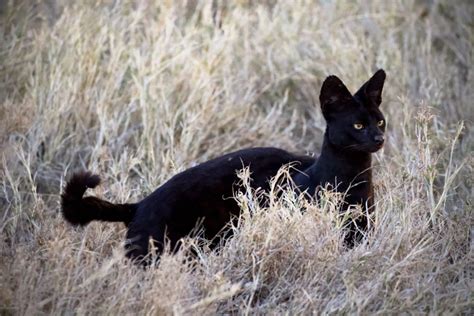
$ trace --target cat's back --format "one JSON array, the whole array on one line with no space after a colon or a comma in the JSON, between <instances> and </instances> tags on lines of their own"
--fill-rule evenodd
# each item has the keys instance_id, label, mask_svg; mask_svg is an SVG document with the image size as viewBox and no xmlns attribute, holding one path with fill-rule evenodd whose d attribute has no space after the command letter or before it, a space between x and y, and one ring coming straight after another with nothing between
<instances>
[{"instance_id":1,"label":"cat's back","mask_svg":"<svg viewBox=\"0 0 474 316\"><path fill-rule=\"evenodd\" d=\"M187 234L196 224L197 218L205 218L204 226L211 237L218 232L230 219L231 214L237 214L240 209L233 198L238 181L237 172L246 167L250 168L251 186L255 188L259 187L265 190L269 188L269 181L284 164L294 163L296 169L303 170L314 162L314 157L295 155L281 149L270 147L261 147L240 150L215 158L179 173L170 179L142 201L137 213L139 217L152 219L161 218L165 220L169 229L179 236Z\"/></svg>"},{"instance_id":2,"label":"cat's back","mask_svg":"<svg viewBox=\"0 0 474 316\"><path fill-rule=\"evenodd\" d=\"M236 151L210 160L188 169L174 176L154 192L158 193L161 192L169 194L179 191L181 194L191 190L195 193L206 192L210 190L216 192L232 191L232 185L237 179L236 172L248 166L250 170L253 186L263 186L267 180L275 175L279 168L288 163L295 163L295 169L303 170L310 166L315 160L313 157L293 154L282 149L271 147L257 147Z\"/></svg>"}]
</instances>

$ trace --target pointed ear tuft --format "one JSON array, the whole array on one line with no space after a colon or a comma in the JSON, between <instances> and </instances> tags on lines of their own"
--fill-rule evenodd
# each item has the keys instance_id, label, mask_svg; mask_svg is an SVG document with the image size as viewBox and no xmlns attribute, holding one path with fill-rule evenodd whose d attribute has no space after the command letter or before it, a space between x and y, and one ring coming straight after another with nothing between
<instances>
[{"instance_id":1,"label":"pointed ear tuft","mask_svg":"<svg viewBox=\"0 0 474 316\"><path fill-rule=\"evenodd\" d=\"M323 83L320 94L320 102L323 115L327 118L328 113L333 112L341 111L346 103L352 99L352 95L344 84L337 76L332 75L327 77Z\"/></svg>"},{"instance_id":2,"label":"pointed ear tuft","mask_svg":"<svg viewBox=\"0 0 474 316\"><path fill-rule=\"evenodd\" d=\"M377 107L381 105L382 99L382 92L386 75L384 69L379 69L359 90L359 91L355 94L368 102L367 104L371 106L375 106Z\"/></svg>"}]
</instances>

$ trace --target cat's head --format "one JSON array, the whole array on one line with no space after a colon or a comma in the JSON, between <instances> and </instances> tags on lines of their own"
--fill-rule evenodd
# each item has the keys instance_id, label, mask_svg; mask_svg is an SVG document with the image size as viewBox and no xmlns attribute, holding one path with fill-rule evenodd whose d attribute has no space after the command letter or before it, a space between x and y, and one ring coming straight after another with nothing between
<instances>
[{"instance_id":1,"label":"cat's head","mask_svg":"<svg viewBox=\"0 0 474 316\"><path fill-rule=\"evenodd\" d=\"M367 152L371 153L377 151L383 146L386 123L385 119L379 108L382 100L381 96L386 75L383 70L378 70L353 96L341 80L335 76L329 76L324 82L321 89L320 98L321 107L323 115L327 123L327 138L331 145L346 151Z\"/></svg>"}]
</instances>

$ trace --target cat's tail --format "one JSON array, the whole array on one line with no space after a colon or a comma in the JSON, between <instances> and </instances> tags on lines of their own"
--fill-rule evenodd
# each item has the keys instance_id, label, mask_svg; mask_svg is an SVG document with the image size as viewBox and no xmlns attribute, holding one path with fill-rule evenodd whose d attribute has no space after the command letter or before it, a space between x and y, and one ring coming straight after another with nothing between
<instances>
[{"instance_id":1,"label":"cat's tail","mask_svg":"<svg viewBox=\"0 0 474 316\"><path fill-rule=\"evenodd\" d=\"M74 174L67 183L61 198L61 210L64 217L68 222L74 225L87 225L90 221L97 220L113 222L124 222L127 226L132 220L135 214L137 206L136 204L114 204L96 197L89 196L83 197L85 191L89 188L95 188L100 182L100 177L89 172L80 172Z\"/></svg>"}]
</instances>

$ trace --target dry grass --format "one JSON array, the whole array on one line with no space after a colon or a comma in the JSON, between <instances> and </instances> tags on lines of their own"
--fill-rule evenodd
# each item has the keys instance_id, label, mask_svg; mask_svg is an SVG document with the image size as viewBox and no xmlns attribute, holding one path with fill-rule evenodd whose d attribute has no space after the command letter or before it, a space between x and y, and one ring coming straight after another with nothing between
<instances>
[{"instance_id":1,"label":"dry grass","mask_svg":"<svg viewBox=\"0 0 474 316\"><path fill-rule=\"evenodd\" d=\"M72 4L57 0L31 5L30 1L1 4L0 53L0 235L0 314L219 314L382 313L436 313L473 314L473 217L472 213L473 145L473 7L470 1L270 1L257 5L242 0L216 7L223 26L220 30L213 25L211 2L139 1L132 3L125 1L83 1ZM347 252L341 246L340 216L333 209L331 196L319 205L306 205L308 212L298 212L305 202L287 191L264 211L254 205L255 194L245 191L239 196L244 218L231 240L216 253L203 248L195 261L185 260L185 253L164 256L158 268L142 271L123 259L123 225L94 223L83 229L73 229L60 218L58 199L66 175L75 169L90 169L104 176L104 185L93 193L115 201L137 201L180 170L232 150L248 146L269 145L301 152L318 152L324 125L317 100L321 81L329 74L338 74L353 91L377 68L384 68L388 74L382 107L389 121L387 147L374 157L378 209L374 230L361 245ZM187 248L200 241L188 239Z\"/></svg>"}]
</instances>

